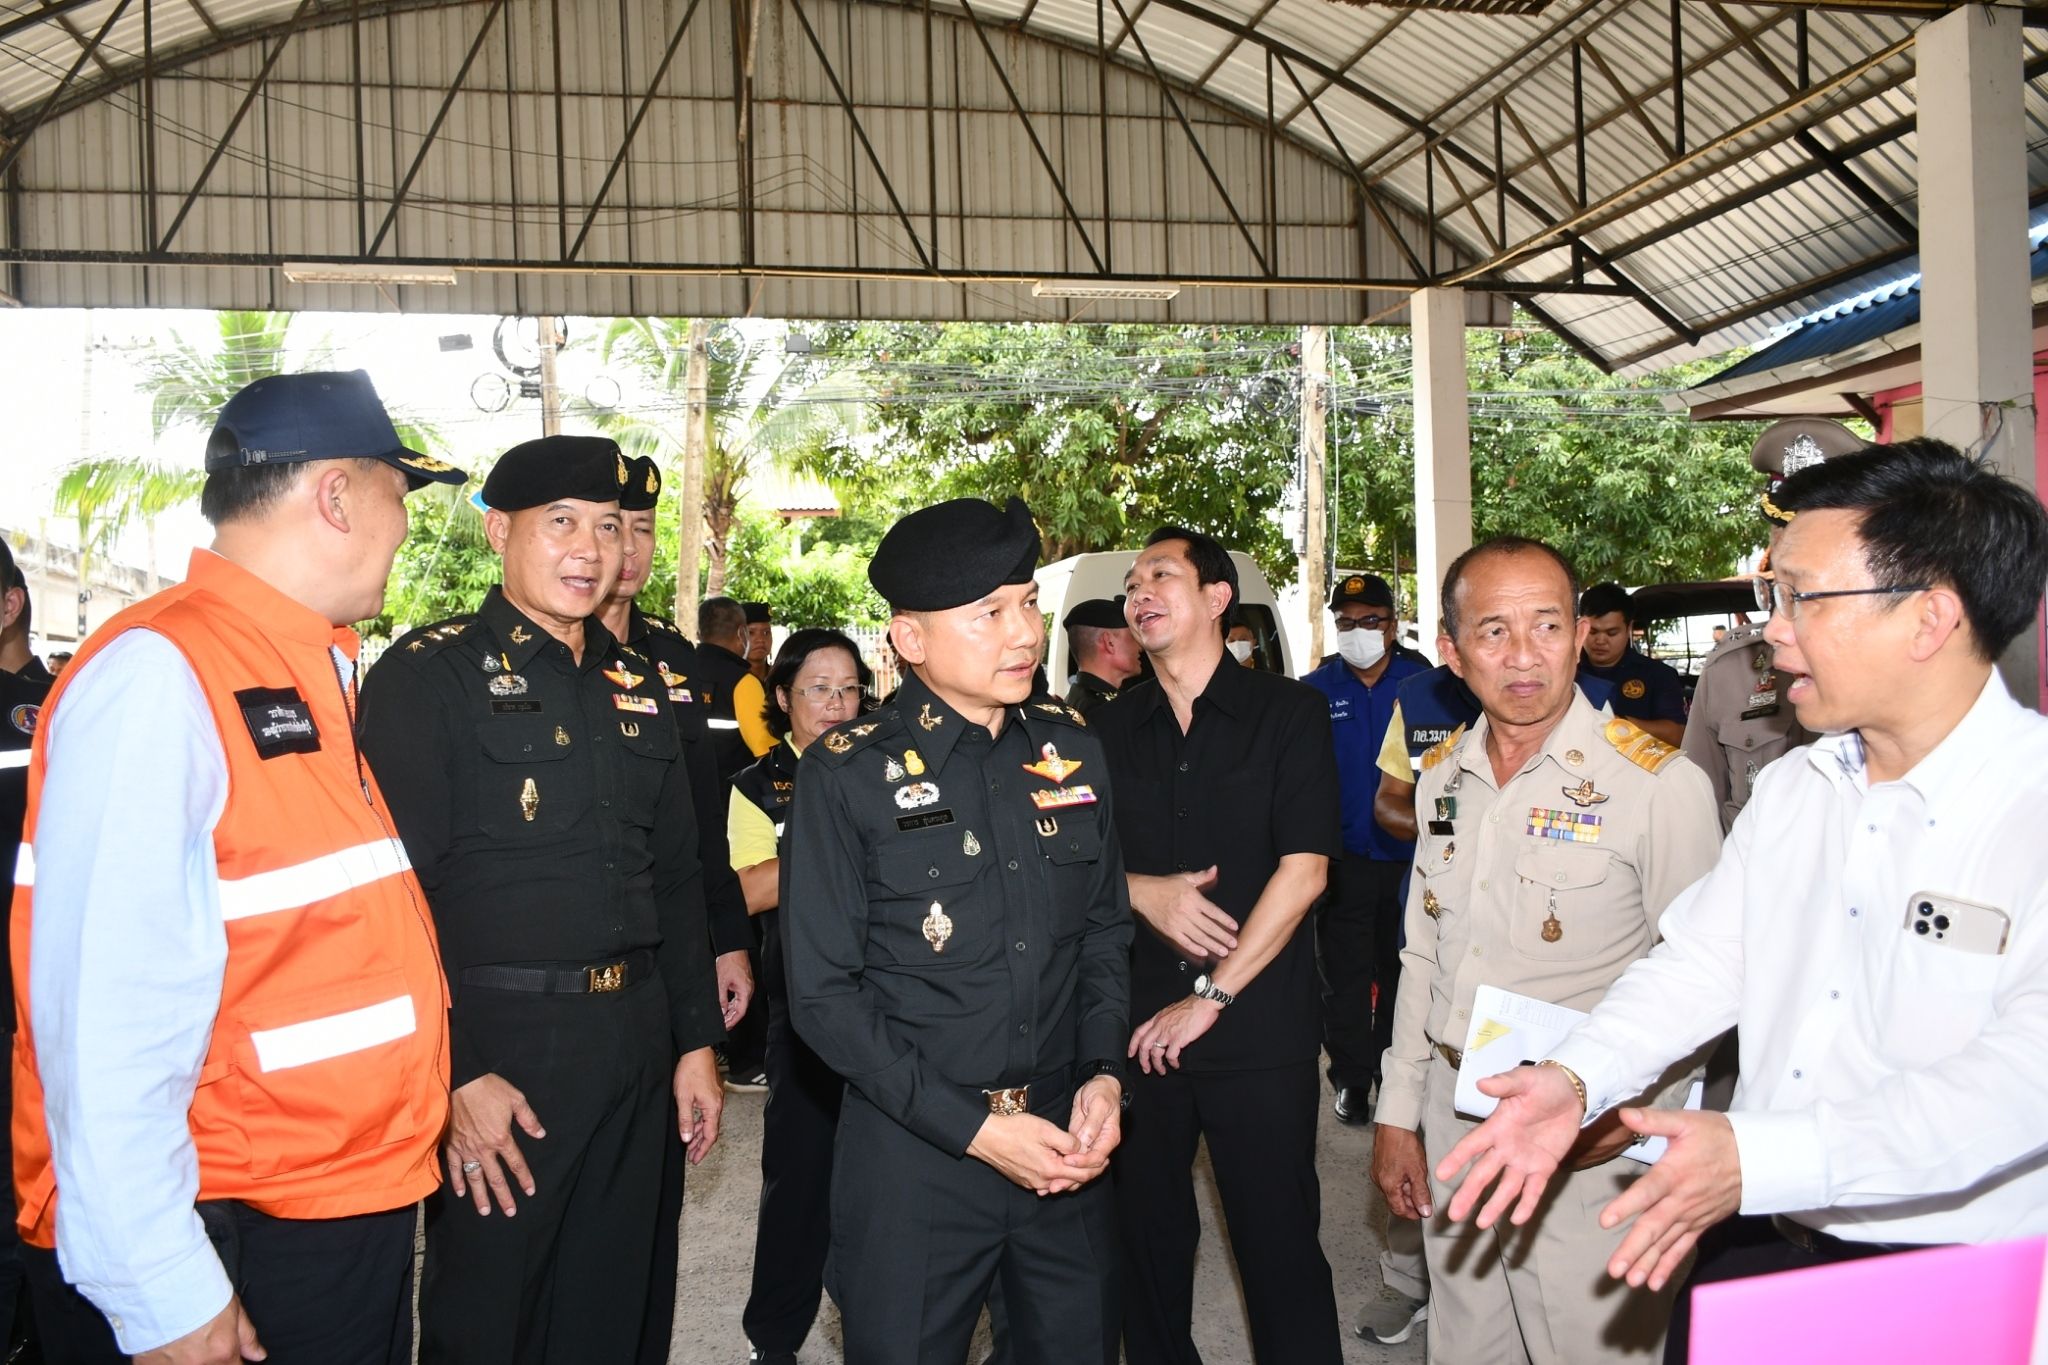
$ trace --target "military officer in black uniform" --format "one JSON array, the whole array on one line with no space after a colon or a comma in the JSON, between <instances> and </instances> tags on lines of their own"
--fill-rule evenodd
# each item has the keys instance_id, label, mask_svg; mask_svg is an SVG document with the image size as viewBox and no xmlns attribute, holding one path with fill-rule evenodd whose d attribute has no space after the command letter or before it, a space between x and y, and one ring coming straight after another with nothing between
<instances>
[{"instance_id":1,"label":"military officer in black uniform","mask_svg":"<svg viewBox=\"0 0 2048 1365\"><path fill-rule=\"evenodd\" d=\"M420 1359L427 1365L576 1365L633 1360L639 1344L654 1245L665 1126L679 1105L693 1161L715 1141L722 1099L711 1049L721 1036L688 771L682 763L673 705L652 661L618 643L597 617L620 570L623 457L608 439L553 436L513 447L483 485L487 533L505 574L476 611L412 633L392 645L362 685L362 745L383 787L434 917L451 992L452 1108L445 1148L450 1183L428 1200Z\"/></svg>"},{"instance_id":2,"label":"military officer in black uniform","mask_svg":"<svg viewBox=\"0 0 2048 1365\"><path fill-rule=\"evenodd\" d=\"M1112 599L1089 599L1071 608L1061 623L1068 633L1070 661L1076 671L1074 683L1065 696L1067 703L1086 717L1099 704L1115 699L1122 688L1141 673L1141 654L1123 613L1122 596Z\"/></svg>"},{"instance_id":3,"label":"military officer in black uniform","mask_svg":"<svg viewBox=\"0 0 2048 1365\"><path fill-rule=\"evenodd\" d=\"M698 671L692 685L706 701L708 721L719 756L721 778L729 785L739 772L774 747L774 738L768 734L764 717L766 697L759 678L753 674L744 653L746 622L743 606L729 597L712 597L701 601L698 611Z\"/></svg>"},{"instance_id":4,"label":"military officer in black uniform","mask_svg":"<svg viewBox=\"0 0 2048 1365\"><path fill-rule=\"evenodd\" d=\"M1115 1211L1103 1173L1121 1130L1131 924L1102 751L1077 714L1061 702L1029 696L1044 636L1032 578L1040 543L1027 506L1013 497L1005 510L968 498L916 511L887 533L870 565L870 580L892 607L891 637L912 670L892 704L826 732L800 762L782 898L792 1009L798 1032L848 1082L834 1162L827 1284L842 1310L847 1365L960 1365L990 1289L999 1282L1008 1317L997 1343L1017 1365L1116 1361L1119 1312Z\"/></svg>"},{"instance_id":5,"label":"military officer in black uniform","mask_svg":"<svg viewBox=\"0 0 2048 1365\"><path fill-rule=\"evenodd\" d=\"M620 492L622 557L620 574L600 616L613 637L651 662L672 705L698 826L699 851L723 1024L729 1030L744 1016L755 993L751 959L754 936L741 887L728 858L724 814L726 795L706 720L707 708L689 683L697 669L695 648L668 620L643 612L635 602L653 562L656 512L663 481L654 459L642 456L627 459L627 482ZM656 1244L639 1356L640 1365L664 1365L670 1353L678 1260L678 1239L687 1152L672 1126L665 1148Z\"/></svg>"}]
</instances>

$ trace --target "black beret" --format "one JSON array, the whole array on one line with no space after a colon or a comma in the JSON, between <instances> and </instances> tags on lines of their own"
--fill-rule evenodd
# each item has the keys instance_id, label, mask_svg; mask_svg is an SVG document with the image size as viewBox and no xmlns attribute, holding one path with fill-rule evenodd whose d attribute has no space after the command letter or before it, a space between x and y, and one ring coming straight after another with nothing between
<instances>
[{"instance_id":1,"label":"black beret","mask_svg":"<svg viewBox=\"0 0 2048 1365\"><path fill-rule=\"evenodd\" d=\"M1062 620L1063 628L1088 627L1107 629L1125 629L1129 627L1124 612L1124 596L1113 599L1088 599L1074 606Z\"/></svg>"},{"instance_id":2,"label":"black beret","mask_svg":"<svg viewBox=\"0 0 2048 1365\"><path fill-rule=\"evenodd\" d=\"M770 624L772 620L770 606L767 602L742 602L741 606L747 624Z\"/></svg>"},{"instance_id":3,"label":"black beret","mask_svg":"<svg viewBox=\"0 0 2048 1365\"><path fill-rule=\"evenodd\" d=\"M628 466L617 444L609 438L559 435L523 442L507 450L494 465L483 486L481 497L486 507L508 512L546 505L561 500L617 502L628 477Z\"/></svg>"},{"instance_id":4,"label":"black beret","mask_svg":"<svg viewBox=\"0 0 2048 1365\"><path fill-rule=\"evenodd\" d=\"M1037 565L1041 541L1025 501L1012 496L1003 510L979 498L956 499L915 511L898 521L883 538L869 564L869 582L893 609L905 611L941 611L977 601L1001 586L1029 582Z\"/></svg>"},{"instance_id":5,"label":"black beret","mask_svg":"<svg viewBox=\"0 0 2048 1365\"><path fill-rule=\"evenodd\" d=\"M628 458L626 483L619 495L621 511L644 511L654 509L657 505L662 485L662 478L659 468L651 456Z\"/></svg>"},{"instance_id":6,"label":"black beret","mask_svg":"<svg viewBox=\"0 0 2048 1365\"><path fill-rule=\"evenodd\" d=\"M1339 578L1333 585L1329 603L1331 609L1350 603L1392 608L1394 601L1392 590L1383 578L1370 574L1352 574Z\"/></svg>"}]
</instances>

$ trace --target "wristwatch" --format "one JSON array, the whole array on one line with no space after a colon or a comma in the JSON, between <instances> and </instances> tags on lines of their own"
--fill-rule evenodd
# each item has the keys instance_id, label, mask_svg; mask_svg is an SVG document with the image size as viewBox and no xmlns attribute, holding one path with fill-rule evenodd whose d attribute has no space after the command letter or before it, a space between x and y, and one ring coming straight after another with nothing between
<instances>
[{"instance_id":1,"label":"wristwatch","mask_svg":"<svg viewBox=\"0 0 2048 1365\"><path fill-rule=\"evenodd\" d=\"M1082 1085L1098 1076L1106 1075L1118 1081L1120 1089L1120 1108L1126 1110L1130 1107L1132 1096L1131 1088L1125 1076L1124 1067L1120 1061L1100 1060L1082 1064L1077 1071Z\"/></svg>"},{"instance_id":2,"label":"wristwatch","mask_svg":"<svg viewBox=\"0 0 2048 1365\"><path fill-rule=\"evenodd\" d=\"M1207 973L1196 977L1191 990L1194 996L1226 1006L1230 1005L1236 998L1235 994L1219 987Z\"/></svg>"}]
</instances>

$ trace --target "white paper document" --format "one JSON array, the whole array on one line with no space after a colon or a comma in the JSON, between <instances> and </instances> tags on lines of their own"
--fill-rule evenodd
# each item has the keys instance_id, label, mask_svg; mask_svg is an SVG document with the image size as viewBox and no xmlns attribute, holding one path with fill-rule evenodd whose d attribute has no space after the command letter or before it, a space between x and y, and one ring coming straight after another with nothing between
<instances>
[{"instance_id":1,"label":"white paper document","mask_svg":"<svg viewBox=\"0 0 2048 1365\"><path fill-rule=\"evenodd\" d=\"M1588 1015L1580 1011L1482 984L1477 988L1454 1096L1454 1108L1461 1114L1482 1118L1492 1114L1499 1101L1478 1091L1477 1081L1544 1058ZM1661 1158L1668 1144L1662 1137L1645 1140L1622 1154L1647 1164ZM1702 1084L1694 1082L1685 1107L1698 1110L1702 1100Z\"/></svg>"}]
</instances>

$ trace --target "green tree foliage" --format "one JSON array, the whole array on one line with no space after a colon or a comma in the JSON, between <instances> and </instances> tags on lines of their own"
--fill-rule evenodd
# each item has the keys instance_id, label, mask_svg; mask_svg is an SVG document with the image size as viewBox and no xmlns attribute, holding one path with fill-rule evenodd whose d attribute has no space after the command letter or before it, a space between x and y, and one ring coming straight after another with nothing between
<instances>
[{"instance_id":1,"label":"green tree foliage","mask_svg":"<svg viewBox=\"0 0 2048 1365\"><path fill-rule=\"evenodd\" d=\"M1477 538L1512 532L1547 540L1569 556L1589 582L1608 578L1631 584L1724 577L1764 541L1765 526L1753 510L1759 481L1747 462L1759 423L1696 423L1662 408L1660 395L1699 382L1726 362L1722 358L1627 380L1605 376L1546 331L1517 329L1468 332L1467 350L1472 399L1473 519ZM1364 329L1341 334L1330 463L1336 468L1335 540L1339 564L1387 571L1414 564L1412 408L1404 391L1411 358L1406 329Z\"/></svg>"},{"instance_id":2,"label":"green tree foliage","mask_svg":"<svg viewBox=\"0 0 2048 1365\"><path fill-rule=\"evenodd\" d=\"M410 629L475 609L487 590L500 581L500 560L490 549L479 514L465 498L472 486L464 486L451 498L434 485L406 499L411 527L397 554L382 614L366 628L368 634L393 638Z\"/></svg>"},{"instance_id":3,"label":"green tree foliage","mask_svg":"<svg viewBox=\"0 0 2048 1365\"><path fill-rule=\"evenodd\" d=\"M843 628L878 624L887 619L887 609L867 580L866 569L873 544L863 547L844 542L812 543L798 552L795 539L799 527L785 526L777 516L750 510L743 511L735 528L727 592L738 599L769 602L776 622L792 630L807 627Z\"/></svg>"},{"instance_id":4,"label":"green tree foliage","mask_svg":"<svg viewBox=\"0 0 2048 1365\"><path fill-rule=\"evenodd\" d=\"M1114 324L1102 326L876 323L833 329L824 342L839 364L862 374L872 395L876 443L828 443L808 465L865 503L907 493L907 507L954 496L1025 497L1038 520L1048 561L1081 552L1134 547L1153 526L1172 521L1212 533L1253 556L1277 584L1293 580L1294 562L1286 531L1274 519L1294 467L1293 330Z\"/></svg>"}]
</instances>

